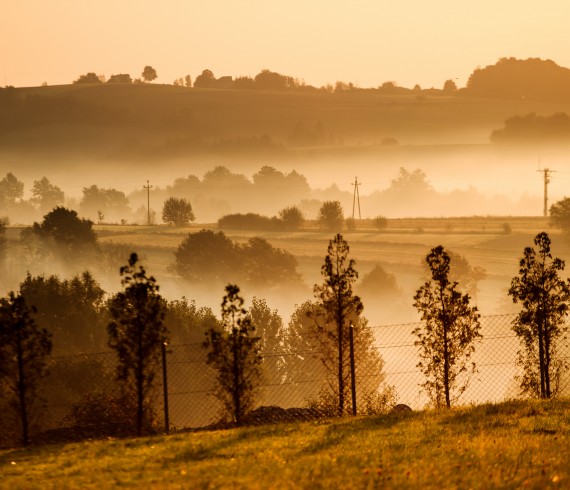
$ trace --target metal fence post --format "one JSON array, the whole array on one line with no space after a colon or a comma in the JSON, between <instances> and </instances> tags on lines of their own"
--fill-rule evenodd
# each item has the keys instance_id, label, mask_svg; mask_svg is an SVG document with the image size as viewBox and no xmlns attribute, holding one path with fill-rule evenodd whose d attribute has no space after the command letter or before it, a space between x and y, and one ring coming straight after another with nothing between
<instances>
[{"instance_id":1,"label":"metal fence post","mask_svg":"<svg viewBox=\"0 0 570 490\"><path fill-rule=\"evenodd\" d=\"M163 385L164 410L165 433L169 435L169 417L168 394L167 366L166 352L166 348L167 342L163 341L161 346L162 354L162 363Z\"/></svg>"},{"instance_id":2,"label":"metal fence post","mask_svg":"<svg viewBox=\"0 0 570 490\"><path fill-rule=\"evenodd\" d=\"M356 389L355 366L354 343L353 333L354 327L351 321L349 329L349 336L350 358L351 381L352 403L352 412L353 416L357 416L356 395Z\"/></svg>"}]
</instances>

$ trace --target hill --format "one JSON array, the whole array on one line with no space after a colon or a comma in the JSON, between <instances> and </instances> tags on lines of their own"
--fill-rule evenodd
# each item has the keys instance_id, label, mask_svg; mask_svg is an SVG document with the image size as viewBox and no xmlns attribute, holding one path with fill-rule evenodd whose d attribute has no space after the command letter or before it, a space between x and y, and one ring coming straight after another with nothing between
<instances>
[{"instance_id":1,"label":"hill","mask_svg":"<svg viewBox=\"0 0 570 490\"><path fill-rule=\"evenodd\" d=\"M570 405L568 401L553 402L511 402L456 410L337 419L295 424L283 424L219 431L184 433L159 437L49 445L0 451L1 488L108 488L118 486L133 488L246 488L251 489L282 488L434 488L567 488L570 483Z\"/></svg>"}]
</instances>

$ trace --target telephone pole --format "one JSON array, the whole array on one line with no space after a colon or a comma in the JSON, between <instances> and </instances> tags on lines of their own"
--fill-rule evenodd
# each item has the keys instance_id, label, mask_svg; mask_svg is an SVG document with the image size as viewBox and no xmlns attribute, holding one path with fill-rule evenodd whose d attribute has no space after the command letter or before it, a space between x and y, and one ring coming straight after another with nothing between
<instances>
[{"instance_id":1,"label":"telephone pole","mask_svg":"<svg viewBox=\"0 0 570 490\"><path fill-rule=\"evenodd\" d=\"M147 180L147 186L143 185L143 188L147 190L147 225L149 225L151 224L150 213L150 190L153 186L149 184L149 180Z\"/></svg>"},{"instance_id":2,"label":"telephone pole","mask_svg":"<svg viewBox=\"0 0 570 490\"><path fill-rule=\"evenodd\" d=\"M548 217L548 185L550 182L550 174L555 171L550 169L546 168L542 170L536 170L539 172L543 173L544 185L544 198L543 213L544 217Z\"/></svg>"},{"instance_id":3,"label":"telephone pole","mask_svg":"<svg viewBox=\"0 0 570 490\"><path fill-rule=\"evenodd\" d=\"M350 185L354 186L353 198L352 219L354 219L355 212L355 208L356 200L358 200L358 205L359 219L361 219L361 215L360 202L359 192L358 187L362 184L358 182L357 177L355 177L355 182Z\"/></svg>"}]
</instances>

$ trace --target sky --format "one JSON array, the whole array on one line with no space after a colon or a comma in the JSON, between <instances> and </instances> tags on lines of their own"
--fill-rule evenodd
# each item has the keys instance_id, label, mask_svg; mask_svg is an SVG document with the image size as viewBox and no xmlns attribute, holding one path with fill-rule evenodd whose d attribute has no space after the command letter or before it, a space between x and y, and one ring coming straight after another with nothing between
<instances>
[{"instance_id":1,"label":"sky","mask_svg":"<svg viewBox=\"0 0 570 490\"><path fill-rule=\"evenodd\" d=\"M446 79L454 79L461 88L475 68L493 64L502 57L551 59L563 66L570 67L570 30L567 25L570 14L570 3L565 0L454 0L354 0L350 2L334 0L224 0L194 1L172 0L0 0L0 85L28 86L66 84L89 72L106 75L126 73L139 78L145 64L153 66L159 75L155 83L169 83L189 73L193 79L207 67L217 76L253 76L265 68L302 79L309 84L319 86L339 80L356 83L359 87L375 87L386 81L393 81L402 86L441 87Z\"/></svg>"}]
</instances>

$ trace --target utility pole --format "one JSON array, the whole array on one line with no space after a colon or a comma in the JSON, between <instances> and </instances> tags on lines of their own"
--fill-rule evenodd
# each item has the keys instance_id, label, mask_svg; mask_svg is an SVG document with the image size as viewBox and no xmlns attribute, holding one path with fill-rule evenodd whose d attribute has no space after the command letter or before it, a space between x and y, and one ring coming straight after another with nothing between
<instances>
[{"instance_id":1,"label":"utility pole","mask_svg":"<svg viewBox=\"0 0 570 490\"><path fill-rule=\"evenodd\" d=\"M358 187L362 184L358 182L357 177L355 177L355 182L350 185L354 186L353 198L352 219L354 219L355 211L355 205L357 199L358 201L358 205L359 219L361 219L361 215L360 202L359 192Z\"/></svg>"},{"instance_id":2,"label":"utility pole","mask_svg":"<svg viewBox=\"0 0 570 490\"><path fill-rule=\"evenodd\" d=\"M548 185L550 182L550 174L555 171L550 169L546 168L542 170L536 170L539 172L543 173L544 185L544 202L543 213L544 217L548 217Z\"/></svg>"},{"instance_id":3,"label":"utility pole","mask_svg":"<svg viewBox=\"0 0 570 490\"><path fill-rule=\"evenodd\" d=\"M153 186L149 184L149 180L147 180L147 184L145 187L143 184L143 188L147 190L147 225L149 225L151 224L150 215L150 190Z\"/></svg>"}]
</instances>

